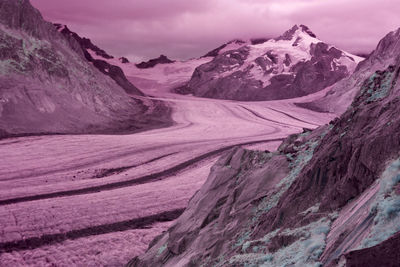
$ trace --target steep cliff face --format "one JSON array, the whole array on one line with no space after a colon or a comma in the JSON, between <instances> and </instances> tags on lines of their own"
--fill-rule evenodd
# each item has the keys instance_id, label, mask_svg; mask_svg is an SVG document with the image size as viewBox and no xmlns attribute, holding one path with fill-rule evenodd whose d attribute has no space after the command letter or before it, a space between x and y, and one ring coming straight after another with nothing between
<instances>
[{"instance_id":1,"label":"steep cliff face","mask_svg":"<svg viewBox=\"0 0 400 267\"><path fill-rule=\"evenodd\" d=\"M84 52L78 42L66 39L52 24L45 21L37 10L31 6L28 0L0 0L0 128L3 136L26 134L51 133L88 133L97 132L106 133L134 131L150 126L162 125L168 118L168 108L159 103L131 97L113 80L102 73L85 59ZM162 111L158 114L167 114L156 118L153 113L158 110Z\"/></svg>"},{"instance_id":2,"label":"steep cliff face","mask_svg":"<svg viewBox=\"0 0 400 267\"><path fill-rule=\"evenodd\" d=\"M390 254L389 245L399 238L395 234L400 231L400 123L400 88L399 79L400 67L399 54L388 47L394 47L397 41L389 42L384 39L378 46L376 56L367 60L381 62L382 69L375 71L361 83L353 102L344 114L330 123L313 131L290 136L280 147L277 152L257 152L237 149L222 157L212 169L207 181L191 200L185 212L169 230L152 242L146 254L131 261L130 266L321 266L367 266L361 257L368 252ZM376 260L371 262L400 265L398 257L392 257L387 260Z\"/></svg>"},{"instance_id":3,"label":"steep cliff face","mask_svg":"<svg viewBox=\"0 0 400 267\"><path fill-rule=\"evenodd\" d=\"M316 92L332 85L352 73L357 64L361 59L322 42L304 25L296 26L291 29L278 38L265 41L258 41L250 43L237 41L221 47L208 54L216 57L212 61L196 68L190 81L185 85L176 89L178 93L186 94L191 93L196 96L212 98L240 100L268 100L294 98ZM231 46L236 43L236 48Z\"/></svg>"}]
</instances>

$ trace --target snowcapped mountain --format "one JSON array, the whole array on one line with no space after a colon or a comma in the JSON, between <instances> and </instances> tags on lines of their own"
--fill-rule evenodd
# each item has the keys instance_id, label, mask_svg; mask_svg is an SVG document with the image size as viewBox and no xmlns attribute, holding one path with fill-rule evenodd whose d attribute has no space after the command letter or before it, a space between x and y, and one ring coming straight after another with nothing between
<instances>
[{"instance_id":1,"label":"snowcapped mountain","mask_svg":"<svg viewBox=\"0 0 400 267\"><path fill-rule=\"evenodd\" d=\"M292 98L302 96L319 91L350 75L362 58L349 54L321 41L304 25L295 26L276 39L245 41L236 40L211 52L206 55L215 56L213 60L196 68L189 82L185 85L176 89L178 93L188 94L190 93L196 96L214 98L240 100L268 100Z\"/></svg>"},{"instance_id":2,"label":"snowcapped mountain","mask_svg":"<svg viewBox=\"0 0 400 267\"><path fill-rule=\"evenodd\" d=\"M324 96L320 99L307 103L300 103L297 105L317 110L339 114L343 113L349 106L360 88L366 79L372 75L377 71L387 69L392 62L390 60L400 53L400 47L399 43L400 35L400 29L387 34L379 43L377 47L364 61L359 64L353 74L349 77L340 81L332 87L332 89Z\"/></svg>"},{"instance_id":3,"label":"snowcapped mountain","mask_svg":"<svg viewBox=\"0 0 400 267\"><path fill-rule=\"evenodd\" d=\"M81 44L72 38L67 38L62 34L50 23L44 21L39 11L32 7L28 0L15 1L11 0L1 0L0 5L0 119L0 131L2 136L25 134L52 133L83 133L100 132L105 133L133 131L150 126L161 125L168 119L162 115L152 116L152 112L158 105L162 114L168 114L168 108L158 103L129 96L116 81L103 74L114 71L106 65L103 73L94 66L98 62L88 62L82 49ZM138 95L142 94L136 87L130 87Z\"/></svg>"},{"instance_id":4,"label":"snowcapped mountain","mask_svg":"<svg viewBox=\"0 0 400 267\"><path fill-rule=\"evenodd\" d=\"M132 260L128 266L313 266L349 266L354 267L377 266L400 266L398 251L400 223L400 114L400 86L399 82L400 66L400 29L387 35L368 59L359 65L350 82L358 88L353 102L341 116L313 131L306 130L302 133L289 136L275 152L235 149L218 160L202 188L194 195L185 211L172 227L153 241L146 254Z\"/></svg>"}]
</instances>

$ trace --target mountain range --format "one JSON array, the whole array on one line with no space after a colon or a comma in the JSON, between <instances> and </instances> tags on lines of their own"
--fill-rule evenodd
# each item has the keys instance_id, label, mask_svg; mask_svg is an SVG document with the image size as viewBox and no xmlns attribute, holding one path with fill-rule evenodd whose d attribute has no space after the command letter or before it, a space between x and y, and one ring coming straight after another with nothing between
<instances>
[{"instance_id":1,"label":"mountain range","mask_svg":"<svg viewBox=\"0 0 400 267\"><path fill-rule=\"evenodd\" d=\"M304 25L296 25L278 38L255 42L247 41L234 41L238 48L232 49L222 48L212 61L197 67L188 83L176 89L176 92L202 97L250 101L285 99L299 97L314 93L334 84L352 73L362 58L340 50L321 41ZM212 51L209 55L215 55Z\"/></svg>"},{"instance_id":2,"label":"mountain range","mask_svg":"<svg viewBox=\"0 0 400 267\"><path fill-rule=\"evenodd\" d=\"M7 252L8 262L18 262L18 251L42 248L49 264L52 260L46 253L60 252L51 245L73 240L83 245L91 235L107 239L118 231L132 231L130 236L141 236L137 231L167 221L169 229L161 233L166 226L153 226L161 234L152 241L144 254L134 257L127 265L137 267L178 266L344 266L352 267L400 266L399 246L400 242L400 86L400 29L387 34L366 58L356 56L320 40L307 26L297 24L277 38L234 39L196 58L184 61L172 60L165 55L136 64L124 57L116 58L64 25L47 22L28 0L0 0L0 136L2 153L26 159L28 168L0 156L0 183L4 186L0 200L0 213L5 214L0 223L4 227L0 237L0 255ZM194 191L205 171L209 176L183 209L188 192ZM243 146L281 142L277 149L250 149ZM49 142L45 135L67 135ZM41 214L52 214L53 218L28 213L31 209ZM30 155L31 146L38 150L40 157ZM94 250L87 254L94 258L102 253ZM22 137L27 135L39 135L38 140ZM108 201L114 205L112 212L105 207ZM19 212L30 215L20 221ZM27 256L34 261L38 251ZM101 218L99 226L94 218ZM76 134L87 134L80 139Z\"/></svg>"}]
</instances>

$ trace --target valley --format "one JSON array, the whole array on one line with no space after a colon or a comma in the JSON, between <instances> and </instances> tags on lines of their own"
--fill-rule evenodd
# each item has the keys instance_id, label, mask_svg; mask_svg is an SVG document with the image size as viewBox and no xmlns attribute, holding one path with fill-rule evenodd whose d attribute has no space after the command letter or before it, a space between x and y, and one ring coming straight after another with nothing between
<instances>
[{"instance_id":1,"label":"valley","mask_svg":"<svg viewBox=\"0 0 400 267\"><path fill-rule=\"evenodd\" d=\"M152 86L140 89L156 98L163 101L173 109L174 126L127 135L75 135L37 136L6 139L0 141L0 152L2 156L0 163L0 222L2 231L0 235L0 261L6 265L48 263L57 262L60 266L73 264L114 266L124 264L132 258L144 252L152 238L166 230L181 213L194 193L201 187L208 175L211 167L222 153L237 145L254 149L274 150L287 135L300 132L305 128L315 128L330 121L335 114L313 112L293 105L297 101L310 101L325 92L297 99L253 103L207 99L173 94L161 89L154 90L154 81L148 81ZM170 86L164 83L163 88ZM135 76L128 79L135 80Z\"/></svg>"}]
</instances>

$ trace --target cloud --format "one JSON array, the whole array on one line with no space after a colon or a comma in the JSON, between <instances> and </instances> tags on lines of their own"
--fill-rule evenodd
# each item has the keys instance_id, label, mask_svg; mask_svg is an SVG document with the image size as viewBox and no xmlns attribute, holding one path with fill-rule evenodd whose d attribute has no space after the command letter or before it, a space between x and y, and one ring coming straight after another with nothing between
<instances>
[{"instance_id":1,"label":"cloud","mask_svg":"<svg viewBox=\"0 0 400 267\"><path fill-rule=\"evenodd\" d=\"M160 54L166 54L172 58L183 59L200 56L231 39L237 38L270 37L277 36L295 24L304 24L309 26L322 40L352 52L369 52L386 33L400 26L399 7L396 0L381 0L377 1L361 0L202 0L120 0L116 1L102 0L31 0L32 4L38 8L47 20L64 23L83 36L89 37L97 44L108 52L117 56L126 56L135 61L156 57Z\"/></svg>"}]
</instances>

